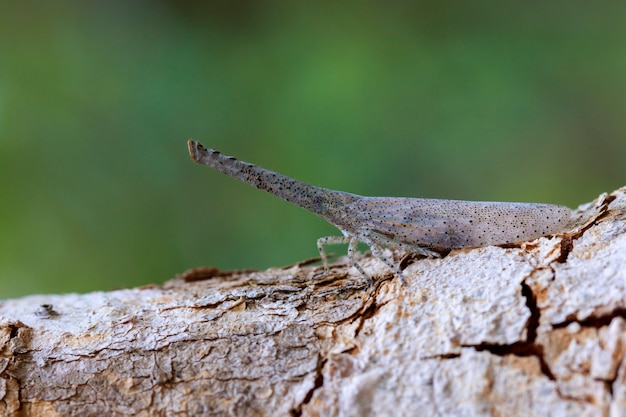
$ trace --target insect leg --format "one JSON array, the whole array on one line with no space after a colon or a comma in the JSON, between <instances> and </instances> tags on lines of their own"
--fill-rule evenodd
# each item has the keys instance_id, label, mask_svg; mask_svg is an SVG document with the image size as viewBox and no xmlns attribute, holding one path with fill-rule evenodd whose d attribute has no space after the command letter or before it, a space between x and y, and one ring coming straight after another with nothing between
<instances>
[{"instance_id":1,"label":"insect leg","mask_svg":"<svg viewBox=\"0 0 626 417\"><path fill-rule=\"evenodd\" d=\"M430 250L419 246L402 243L398 245L404 250L409 253L416 253L422 256L429 258L440 258L441 254L435 251Z\"/></svg>"},{"instance_id":2,"label":"insect leg","mask_svg":"<svg viewBox=\"0 0 626 417\"><path fill-rule=\"evenodd\" d=\"M429 258L440 258L441 254L435 251L432 251L426 248L401 242L394 242L389 245L391 247L397 247L401 249L410 254L417 254Z\"/></svg>"},{"instance_id":3,"label":"insect leg","mask_svg":"<svg viewBox=\"0 0 626 417\"><path fill-rule=\"evenodd\" d=\"M401 270L396 264L393 259L384 254L380 246L375 244L370 246L373 255L377 257L377 258L385 263L399 278L402 286L406 286L406 281L405 283L404 277Z\"/></svg>"},{"instance_id":4,"label":"insect leg","mask_svg":"<svg viewBox=\"0 0 626 417\"><path fill-rule=\"evenodd\" d=\"M361 265L356 262L354 258L354 255L356 251L359 239L355 237L351 237L348 249L348 257L352 265L366 278L369 288L372 283L372 279L364 270Z\"/></svg>"},{"instance_id":5,"label":"insect leg","mask_svg":"<svg viewBox=\"0 0 626 417\"><path fill-rule=\"evenodd\" d=\"M327 256L323 248L323 245L334 244L340 244L351 243L353 238L346 236L329 236L327 237L322 237L317 240L317 247L324 266L324 273L327 273L329 268L328 263Z\"/></svg>"},{"instance_id":6,"label":"insect leg","mask_svg":"<svg viewBox=\"0 0 626 417\"><path fill-rule=\"evenodd\" d=\"M441 254L435 251L432 251L423 247L413 244L402 242L395 241L387 238L376 233L366 233L367 237L369 238L380 246L385 246L391 248L398 248L410 254L417 254L425 257L432 258L440 258Z\"/></svg>"},{"instance_id":7,"label":"insect leg","mask_svg":"<svg viewBox=\"0 0 626 417\"><path fill-rule=\"evenodd\" d=\"M405 286L406 284L401 270L396 264L393 259L388 256L384 254L381 244L385 244L387 242L381 237L373 233L366 231L365 236L360 236L360 239L365 243L369 245L373 255L383 262L397 275L400 280L402 285Z\"/></svg>"},{"instance_id":8,"label":"insect leg","mask_svg":"<svg viewBox=\"0 0 626 417\"><path fill-rule=\"evenodd\" d=\"M372 279L354 259L354 255L356 251L358 242L358 238L349 236L331 236L329 237L325 237L318 239L317 244L319 253L324 265L324 273L328 273L328 265L327 256L323 248L323 245L330 244L343 244L348 243L348 257L351 263L368 281L368 286L372 284Z\"/></svg>"}]
</instances>

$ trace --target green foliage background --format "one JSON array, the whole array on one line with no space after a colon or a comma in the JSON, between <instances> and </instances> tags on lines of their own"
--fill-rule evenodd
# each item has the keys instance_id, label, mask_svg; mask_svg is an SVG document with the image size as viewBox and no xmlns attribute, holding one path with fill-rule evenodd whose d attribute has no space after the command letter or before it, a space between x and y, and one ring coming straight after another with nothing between
<instances>
[{"instance_id":1,"label":"green foliage background","mask_svg":"<svg viewBox=\"0 0 626 417\"><path fill-rule=\"evenodd\" d=\"M311 183L358 194L558 203L574 207L625 184L626 126L626 2L387 2L359 1L331 2L222 1L216 2L118 1L2 2L0 15L0 299L41 292L83 292L163 282L190 267L213 264L222 268L261 268L284 265L316 255L315 239L338 232L320 219L271 196L189 161L185 141L191 137L229 154Z\"/></svg>"}]
</instances>

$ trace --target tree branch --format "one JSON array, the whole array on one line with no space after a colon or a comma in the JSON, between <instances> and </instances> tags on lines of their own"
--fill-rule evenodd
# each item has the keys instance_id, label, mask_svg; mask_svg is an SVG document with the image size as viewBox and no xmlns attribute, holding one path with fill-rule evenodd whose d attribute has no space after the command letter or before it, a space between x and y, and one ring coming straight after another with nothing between
<instances>
[{"instance_id":1,"label":"tree branch","mask_svg":"<svg viewBox=\"0 0 626 417\"><path fill-rule=\"evenodd\" d=\"M442 259L404 260L407 287L403 287L383 263L370 256L361 256L358 261L375 280L372 287L341 258L326 276L316 275L322 268L303 263L264 271L220 271L214 268L196 268L161 286L79 295L39 295L0 302L0 414L13 416L72 415L255 415L315 416L475 415L620 415L626 407L626 366L624 362L626 325L626 187L577 209L568 232L510 248L494 247L454 251Z\"/></svg>"}]
</instances>

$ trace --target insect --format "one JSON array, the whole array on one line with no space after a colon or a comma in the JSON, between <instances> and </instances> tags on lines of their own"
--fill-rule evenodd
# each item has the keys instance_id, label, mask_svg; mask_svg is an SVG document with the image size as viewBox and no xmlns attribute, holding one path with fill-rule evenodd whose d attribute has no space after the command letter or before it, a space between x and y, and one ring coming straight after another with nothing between
<instances>
[{"instance_id":1,"label":"insect","mask_svg":"<svg viewBox=\"0 0 626 417\"><path fill-rule=\"evenodd\" d=\"M344 236L321 237L316 243L324 268L328 272L328 259L323 247L328 244L348 243L348 257L352 265L371 282L371 279L354 258L358 242L363 242L369 246L374 256L383 261L404 282L402 271L392 258L382 251L386 247L428 257L439 257L441 252L457 248L469 248L516 243L534 239L562 231L570 218L571 210L565 206L531 203L482 202L454 200L390 197L368 197L314 186L220 153L216 150L206 148L196 141L188 140L188 148L192 160L240 180L314 213L338 228Z\"/></svg>"}]
</instances>

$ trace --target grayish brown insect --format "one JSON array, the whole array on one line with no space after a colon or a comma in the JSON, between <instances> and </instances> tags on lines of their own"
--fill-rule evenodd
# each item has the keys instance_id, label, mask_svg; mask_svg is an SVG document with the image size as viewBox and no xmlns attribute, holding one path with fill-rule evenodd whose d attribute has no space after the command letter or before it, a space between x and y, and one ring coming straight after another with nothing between
<instances>
[{"instance_id":1,"label":"grayish brown insect","mask_svg":"<svg viewBox=\"0 0 626 417\"><path fill-rule=\"evenodd\" d=\"M516 243L531 240L562 231L570 218L571 210L564 206L530 203L482 202L452 200L387 197L368 197L316 187L263 168L223 155L218 151L206 148L196 141L188 140L189 155L195 162L209 166L219 171L279 197L316 214L340 229L344 236L323 237L316 242L326 273L328 269L328 261L323 245L348 243L348 257L354 267L369 279L363 268L355 261L354 256L358 242L362 241L370 247L373 254L391 268L404 283L402 272L394 260L383 252L383 248L400 249L409 253L438 258L440 252L458 248L468 248Z\"/></svg>"}]
</instances>

